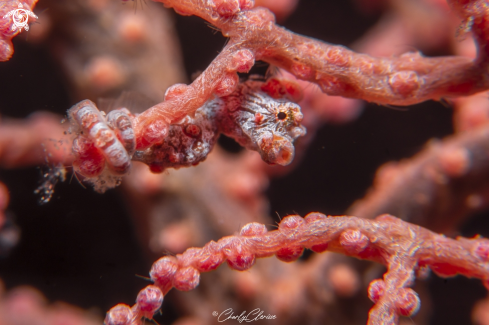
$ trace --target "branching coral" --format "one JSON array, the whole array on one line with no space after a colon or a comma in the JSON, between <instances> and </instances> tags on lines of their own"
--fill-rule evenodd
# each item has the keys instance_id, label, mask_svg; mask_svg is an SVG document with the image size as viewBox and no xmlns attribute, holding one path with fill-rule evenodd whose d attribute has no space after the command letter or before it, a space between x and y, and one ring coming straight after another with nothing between
<instances>
[{"instance_id":1,"label":"branching coral","mask_svg":"<svg viewBox=\"0 0 489 325\"><path fill-rule=\"evenodd\" d=\"M466 2L450 1L455 10L468 22L480 47L479 56L475 61L462 57L423 58L419 53L409 53L393 59L375 58L361 54L357 54L343 47L330 45L292 33L274 24L274 17L269 11L261 8L252 9L252 1L173 1L161 1L167 6L172 7L179 13L186 15L196 15L206 20L221 30L225 36L230 37L228 44L203 73L192 84L181 90L181 94L174 99L158 104L137 117L135 123L136 137L143 137L158 120L168 124L183 117L199 108L214 93L223 95L232 91L237 83L236 72L248 71L254 60L262 60L287 70L299 78L317 83L326 94L358 98L384 104L408 105L430 99L438 100L444 97L451 97L475 93L488 88L487 82L482 72L487 65L487 55L485 48L488 33L486 23L488 14L483 1L472 1Z\"/></svg>"},{"instance_id":2,"label":"branching coral","mask_svg":"<svg viewBox=\"0 0 489 325\"><path fill-rule=\"evenodd\" d=\"M295 83L273 78L264 83L254 80L240 83L236 72L248 72L256 60L262 60L284 69L300 79L317 83L326 94L362 99L382 104L406 105L426 100L466 95L487 89L487 10L485 1L448 1L464 20L461 32L473 31L479 46L478 59L455 57L426 58L415 52L392 58L376 58L294 34L274 24L274 16L264 8L253 8L253 2L244 0L184 1L161 1L181 14L200 16L221 30L230 39L223 50L205 71L190 85L178 84L167 89L165 101L138 115L122 106L104 113L90 100L81 101L68 112L76 138L73 148L75 170L92 181L99 192L118 184L121 176L127 174L133 161L141 161L149 165L152 171L160 172L169 167L191 166L205 159L221 132L234 137L241 145L259 152L264 160L273 164L289 164L296 149L291 144L305 132L301 126L302 114L294 103L300 97ZM174 257L165 257L156 262L151 273L155 285L142 290L133 309L120 304L110 311L105 322L109 324L139 324L141 317L151 318L160 307L163 296L173 286L184 291L198 285L199 273L218 266L226 260L233 269L243 270L251 266L256 258L275 255L281 260L290 261L297 259L306 247L316 251L329 250L382 263L389 268L383 280L371 282L369 296L376 304L370 315L370 324L396 323L400 315L412 315L420 305L417 296L409 287L414 279L414 273L429 267L441 276L460 274L488 280L486 267L487 241L481 238L452 240L389 216L383 216L373 221L349 217L328 218L318 214L312 214L303 219L296 216L284 218L277 231L267 232L264 225L251 224L244 227L238 236L228 237ZM444 202L455 196L454 205L471 209L481 206L482 197L472 195L471 179L486 176L486 131L478 129L445 141L442 146L432 146L422 155L425 159L415 175L427 175L425 187L439 186ZM94 88L89 98L111 87L118 88L130 80L115 55L95 58L85 65L91 84L78 87ZM468 183L469 192L456 195L442 191L453 188L459 190L458 179ZM452 207L440 206L438 216L444 216ZM404 182L400 188L410 191L409 182ZM410 212L416 211L416 205L409 202ZM422 204L431 198L421 197ZM384 206L377 213L386 213ZM426 218L434 216L431 209ZM131 38L133 34L121 33Z\"/></svg>"},{"instance_id":3,"label":"branching coral","mask_svg":"<svg viewBox=\"0 0 489 325\"><path fill-rule=\"evenodd\" d=\"M443 97L452 97L471 94L488 88L483 71L488 63L485 48L488 33L486 25L487 15L484 1L471 1L463 4L456 1L451 2L453 9L462 16L467 29L472 30L480 48L477 59L473 60L463 57L424 58L418 53L408 53L396 58L375 58L362 54L357 54L345 48L327 44L292 33L274 24L274 17L268 10L261 8L252 9L253 1L209 1L162 1L167 6L173 7L179 14L200 16L218 28L229 38L229 42L203 73L190 85L178 84L171 87L166 92L165 101L134 117L131 124L134 131L136 149L142 150L167 141L169 126L179 122L189 114L194 114L198 109L202 110L210 96L226 97L233 93L238 84L237 72L248 72L256 60L262 60L287 70L298 78L317 83L326 94L357 98L384 104L407 105L431 99L439 100ZM117 163L97 149L89 149L90 145L76 146L76 154L83 160L91 161L87 170L79 168L80 173L88 177L98 176L104 168L106 158L116 174L124 174L129 168L129 158L133 153L125 151L112 134L110 138L116 141L109 147L120 146L111 154L126 157ZM81 116L74 118L72 108L70 115L75 124L82 123ZM94 106L92 115L87 115L85 123L97 114ZM275 97L269 87L269 96ZM284 145L273 144L281 149ZM92 135L92 142L98 136ZM78 140L78 144L88 142ZM122 166L112 166L115 162ZM275 155L284 150L278 149ZM103 120L100 115L96 120ZM118 183L112 180L109 184Z\"/></svg>"},{"instance_id":4,"label":"branching coral","mask_svg":"<svg viewBox=\"0 0 489 325\"><path fill-rule=\"evenodd\" d=\"M315 82L328 94L359 98L380 103L405 105L431 99L471 94L486 89L485 74L480 72L488 65L485 47L487 40L486 22L488 13L482 1L474 1L467 3L451 2L454 9L464 17L467 28L471 28L480 47L478 58L474 61L462 57L424 58L418 54L405 54L395 59L377 59L296 35L275 25L270 13L262 9L252 9L252 3L245 1L223 1L208 3L196 1L177 2L163 1L165 5L173 7L179 14L200 16L219 28L230 40L224 49L201 76L189 86L178 85L169 89L166 100L133 119L136 139L136 148L143 149L163 140L158 138L167 136L167 127L187 114L192 114L213 94L225 98L237 85L236 72L247 72L256 58L286 69L299 78ZM212 242L201 250L192 249L174 259L165 257L154 264L151 274L156 286L149 286L141 292L134 308L119 305L110 311L106 319L107 324L130 324L139 322L140 317L150 317L158 309L163 295L173 286L181 290L190 290L198 284L199 272L211 270L226 260L231 268L244 271L254 264L255 258L274 255L287 262L295 260L302 254L304 247L317 251L331 250L383 263L389 268L383 280L372 282L368 294L377 305L370 312L369 324L384 324L397 323L399 315L410 316L419 308L419 298L407 286L412 285L415 271L429 267L441 276L452 276L458 273L487 279L484 255L486 241L481 239L455 241L432 233L420 227L411 225L389 216L383 216L373 221L342 217L329 219L338 229L306 229L302 234L302 226L325 218L320 215L310 215L304 220L299 217L288 217L281 222L279 230L266 235L266 227L255 224L245 226L238 237L227 237L216 243ZM440 159L444 173L455 178L468 170L467 156L449 149ZM265 248L256 242L265 242Z\"/></svg>"},{"instance_id":5,"label":"branching coral","mask_svg":"<svg viewBox=\"0 0 489 325\"><path fill-rule=\"evenodd\" d=\"M248 72L256 60L262 60L285 69L299 78L317 83L325 93L362 99L379 103L405 105L431 99L471 94L488 88L484 72L488 62L485 46L488 34L487 24L488 14L483 1L451 2L452 7L462 16L467 30L471 28L480 47L476 60L459 57L425 58L416 53L393 58L375 58L297 35L275 25L273 16L265 9L252 9L254 3L247 1L162 1L180 14L200 16L221 30L229 39L228 44L204 72L190 85L178 84L167 89L165 101L135 116L124 108L109 112L106 118L92 102L84 101L69 110L69 116L78 135L74 145L75 163L78 172L92 180L99 192L118 184L118 176L128 172L131 159L146 162L153 171L160 172L166 168L192 165L205 158L215 142L218 131L233 136L242 145L259 151L265 161L284 165L290 163L293 153L292 141L304 133L299 125L303 115L295 108L286 107L283 101L271 109L267 108L272 99L286 95L298 97L294 86L272 79L263 84L251 81L240 85L236 72ZM331 250L385 264L389 268L383 280L372 282L368 295L377 304L370 312L369 324L397 323L399 315L410 316L419 308L419 300L414 292L406 288L412 284L415 270L429 267L441 276L460 274L487 279L485 264L486 240L446 239L417 226L409 225L391 217L384 216L374 221L343 217L334 219L333 225L324 224L325 229L302 229L303 218L289 217L281 222L278 231L265 235L267 228L253 224L246 226L239 237L225 238L200 250L190 250L174 259L164 258L154 265L151 275L156 286L149 286L141 292L133 309L118 304L107 316L106 324L131 324L143 317L150 318L160 307L164 295L173 286L181 290L190 290L198 284L199 272L212 270L226 259L231 268L245 270L254 264L255 258L276 255L279 259L289 262L297 259L306 247L318 251ZM478 143L471 138L458 145L449 145L440 155L439 163L444 174L433 177L457 177L465 174L471 165L466 142ZM305 219L305 225L321 219L325 216L311 215ZM262 235L266 249L254 242ZM254 108L249 102L263 102ZM214 95L218 98L208 101Z\"/></svg>"},{"instance_id":6,"label":"branching coral","mask_svg":"<svg viewBox=\"0 0 489 325\"><path fill-rule=\"evenodd\" d=\"M179 290L187 291L195 288L199 284L200 273L213 270L226 261L232 269L243 271L254 265L256 258L274 256L285 262L296 261L302 254L305 247L317 252L333 251L363 259L375 261L385 265L387 270L383 280L376 280L371 283L369 289L369 297L375 304L370 313L368 324L395 324L400 316L411 316L417 311L420 303L416 293L408 287L413 284L416 272L426 272L427 266L440 276L447 277L460 274L481 279L486 283L489 278L488 262L489 240L480 238L469 239L461 238L454 240L400 220L389 215L384 215L372 220L349 217L330 217L317 213L311 213L304 218L297 216L284 217L277 230L268 232L265 226L257 223L246 224L237 236L224 237L217 242L211 242L202 248L192 248L174 257L164 257L155 262L150 273L155 285L149 286L141 291L135 306L118 305L109 311L105 323L109 325L119 325L138 324L141 317L152 318L152 314L159 310L164 295L173 287Z\"/></svg>"}]
</instances>

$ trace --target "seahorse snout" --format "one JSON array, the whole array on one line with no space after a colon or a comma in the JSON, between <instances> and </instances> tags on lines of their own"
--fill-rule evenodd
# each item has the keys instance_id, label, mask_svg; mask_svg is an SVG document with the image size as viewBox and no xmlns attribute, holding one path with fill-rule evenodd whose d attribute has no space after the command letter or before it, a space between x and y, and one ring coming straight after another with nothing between
<instances>
[{"instance_id":1,"label":"seahorse snout","mask_svg":"<svg viewBox=\"0 0 489 325\"><path fill-rule=\"evenodd\" d=\"M295 153L295 149L291 140L285 137L271 133L268 133L259 140L259 151L263 160L270 164L276 164L284 166L290 164L294 157Z\"/></svg>"}]
</instances>

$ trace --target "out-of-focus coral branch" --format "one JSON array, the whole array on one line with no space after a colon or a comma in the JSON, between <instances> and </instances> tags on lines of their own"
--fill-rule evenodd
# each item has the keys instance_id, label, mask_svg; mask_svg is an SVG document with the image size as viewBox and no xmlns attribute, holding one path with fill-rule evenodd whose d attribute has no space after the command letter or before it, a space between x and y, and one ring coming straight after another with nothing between
<instances>
[{"instance_id":1,"label":"out-of-focus coral branch","mask_svg":"<svg viewBox=\"0 0 489 325\"><path fill-rule=\"evenodd\" d=\"M76 307L63 303L49 304L44 296L39 292L33 288L27 287L19 287L4 293L2 288L0 287L0 324L5 325L22 325L26 324L37 325L56 325L67 324L90 325L100 324L100 320L95 315ZM0 286L3 285L0 281Z\"/></svg>"},{"instance_id":2,"label":"out-of-focus coral branch","mask_svg":"<svg viewBox=\"0 0 489 325\"><path fill-rule=\"evenodd\" d=\"M61 125L61 117L51 113L45 112L38 112L31 115L26 119L22 120L10 119L11 118L0 120L0 166L3 168L14 168L25 167L35 165L47 165L51 168L56 169L60 166L72 164L73 156L71 153L69 140L66 136L67 124ZM0 181L0 233L6 220L4 212L7 207L9 200L9 196L8 189ZM44 176L45 183L40 187L39 192L43 192L44 199L52 196L54 178L52 173L48 172ZM45 197L46 191L51 193ZM54 174L62 172L57 170Z\"/></svg>"},{"instance_id":3,"label":"out-of-focus coral branch","mask_svg":"<svg viewBox=\"0 0 489 325\"><path fill-rule=\"evenodd\" d=\"M22 167L36 165L41 165L48 161L53 164L60 164L71 165L73 157L69 146L68 137L64 134L68 128L67 124L61 124L62 117L46 112L40 112L30 115L26 120L5 119L0 122L0 166L7 168Z\"/></svg>"},{"instance_id":4,"label":"out-of-focus coral branch","mask_svg":"<svg viewBox=\"0 0 489 325\"><path fill-rule=\"evenodd\" d=\"M292 13L295 9L299 1L297 0L255 0L255 6L260 7L265 7L271 10L277 18L278 21L282 21Z\"/></svg>"},{"instance_id":5,"label":"out-of-focus coral branch","mask_svg":"<svg viewBox=\"0 0 489 325\"><path fill-rule=\"evenodd\" d=\"M471 96L462 98L458 98L455 100L454 111L454 127L457 132L469 132L474 129L481 127L485 125L489 125L489 99L487 93L482 93Z\"/></svg>"},{"instance_id":6,"label":"out-of-focus coral branch","mask_svg":"<svg viewBox=\"0 0 489 325\"><path fill-rule=\"evenodd\" d=\"M445 0L416 0L412 1L406 0L380 0L389 8L374 27L367 31L363 37L352 44L352 48L356 51L374 56L388 57L411 51L415 48L421 52L436 52L441 48L445 47L452 43L456 34L456 30L460 25L460 21L453 12L449 12L450 9ZM372 4L372 1L357 0L363 6Z\"/></svg>"},{"instance_id":7,"label":"out-of-focus coral branch","mask_svg":"<svg viewBox=\"0 0 489 325\"><path fill-rule=\"evenodd\" d=\"M40 16L39 22L29 32L29 39L33 41L43 37L49 37L45 42L51 45L49 50L61 65L69 82L74 97L77 101L87 98L96 102L101 98L117 97L123 91L139 92L151 100L132 112L137 113L159 102L163 99L165 89L174 84L185 80L182 71L181 55L173 24L169 10L165 10L160 4L147 2L142 10L135 12L132 6L123 4L119 1L68 1L44 0L43 5L50 8ZM50 24L59 28L49 31Z\"/></svg>"},{"instance_id":8,"label":"out-of-focus coral branch","mask_svg":"<svg viewBox=\"0 0 489 325\"><path fill-rule=\"evenodd\" d=\"M486 207L489 202L489 188L486 181L489 177L489 123L485 126L452 136L442 141L431 141L425 150L410 159L405 160L398 163L392 162L385 165L378 171L373 187L364 199L357 201L347 212L361 217L372 218L381 213L389 213L394 214L407 221L425 226L431 229L442 232L454 230L468 214Z\"/></svg>"},{"instance_id":9,"label":"out-of-focus coral branch","mask_svg":"<svg viewBox=\"0 0 489 325\"><path fill-rule=\"evenodd\" d=\"M489 172L485 166L488 161L483 152L488 149L489 139L484 133L488 131L489 107L486 93L480 93L471 96L454 99L454 126L457 134L442 141L432 141L426 149L412 158L398 163L388 163L379 169L372 188L363 199L358 200L347 212L360 217L372 218L383 213L390 213L404 220L425 226L436 231L453 231L471 213L485 208L489 200L489 189L484 181ZM368 52L380 55L387 55L410 45L422 46L413 40L425 43L424 47L443 44L426 41L432 36L424 36L420 39L417 35L426 29L435 30L438 40L447 43L454 38L456 24L460 25L453 17L446 19L445 9L446 4L439 1L420 1L414 5L411 1L394 0L388 1L394 9L394 18L385 19L357 45ZM461 41L462 34L468 33L471 22L471 18L459 27L458 42L453 42L454 51L472 58L476 57L476 50L471 42ZM429 27L412 26L406 28L422 15L432 15L433 19L426 23ZM439 16L444 16L444 29L436 30L440 27ZM466 10L470 14L473 10L468 3ZM480 45L485 41L479 40Z\"/></svg>"},{"instance_id":10,"label":"out-of-focus coral branch","mask_svg":"<svg viewBox=\"0 0 489 325\"><path fill-rule=\"evenodd\" d=\"M0 61L6 61L10 59L14 52L12 43L11 39L19 33L23 30L18 28L13 28L13 19L20 19L12 17L17 14L6 17L11 11L19 9L20 2L17 0L7 0L0 2ZM24 0L21 9L33 11L34 6L37 2L37 0Z\"/></svg>"},{"instance_id":11,"label":"out-of-focus coral branch","mask_svg":"<svg viewBox=\"0 0 489 325\"><path fill-rule=\"evenodd\" d=\"M152 318L152 314L158 310L165 294L173 287L179 290L186 291L193 289L199 284L200 273L213 270L226 261L232 269L243 271L253 266L257 258L274 256L285 262L296 261L302 254L305 247L317 252L332 251L381 263L388 268L383 280L376 280L371 283L369 289L369 297L376 304L370 311L368 324L397 324L399 316L410 316L418 310L420 303L418 296L410 287L415 279L415 273L429 268L440 276L447 277L459 274L480 279L486 284L489 277L488 261L489 251L489 240L480 238L469 239L463 238L451 239L385 214L373 220L351 217L330 217L317 213L311 213L304 218L297 216L286 216L280 223L277 230L268 232L264 225L257 223L246 224L241 230L239 235L225 237L216 242L212 241L202 248L192 248L175 257L167 256L160 259L153 264L150 274L155 284L147 287L140 292L136 304L131 308L120 303L109 311L105 321L106 325L120 324L118 325L139 324L141 317Z\"/></svg>"},{"instance_id":12,"label":"out-of-focus coral branch","mask_svg":"<svg viewBox=\"0 0 489 325\"><path fill-rule=\"evenodd\" d=\"M9 195L7 187L2 183L0 181L0 228L1 230L6 221L5 213L5 209L6 209L9 203Z\"/></svg>"}]
</instances>

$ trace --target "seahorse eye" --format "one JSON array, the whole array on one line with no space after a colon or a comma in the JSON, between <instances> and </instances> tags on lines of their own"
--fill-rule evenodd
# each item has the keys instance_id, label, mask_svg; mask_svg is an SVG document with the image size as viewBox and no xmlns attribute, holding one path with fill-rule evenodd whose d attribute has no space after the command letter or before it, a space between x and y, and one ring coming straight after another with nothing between
<instances>
[{"instance_id":1,"label":"seahorse eye","mask_svg":"<svg viewBox=\"0 0 489 325\"><path fill-rule=\"evenodd\" d=\"M287 114L284 112L280 112L277 114L277 118L280 120L285 120L287 118Z\"/></svg>"}]
</instances>

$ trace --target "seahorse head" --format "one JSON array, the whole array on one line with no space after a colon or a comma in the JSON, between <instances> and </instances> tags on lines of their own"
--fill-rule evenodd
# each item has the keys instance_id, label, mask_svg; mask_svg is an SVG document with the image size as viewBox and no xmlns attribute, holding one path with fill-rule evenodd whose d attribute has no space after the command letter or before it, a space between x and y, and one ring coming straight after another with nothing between
<instances>
[{"instance_id":1,"label":"seahorse head","mask_svg":"<svg viewBox=\"0 0 489 325\"><path fill-rule=\"evenodd\" d=\"M306 134L306 130L301 124L303 117L299 105L285 98L273 98L263 91L257 86L255 81L251 81L243 84L234 94L224 98L227 109L227 113L234 123L234 128L226 127L224 133L229 135L236 139L240 144L250 149L258 151L264 161L270 164L288 165L292 162L295 153L294 142L297 138Z\"/></svg>"}]
</instances>

